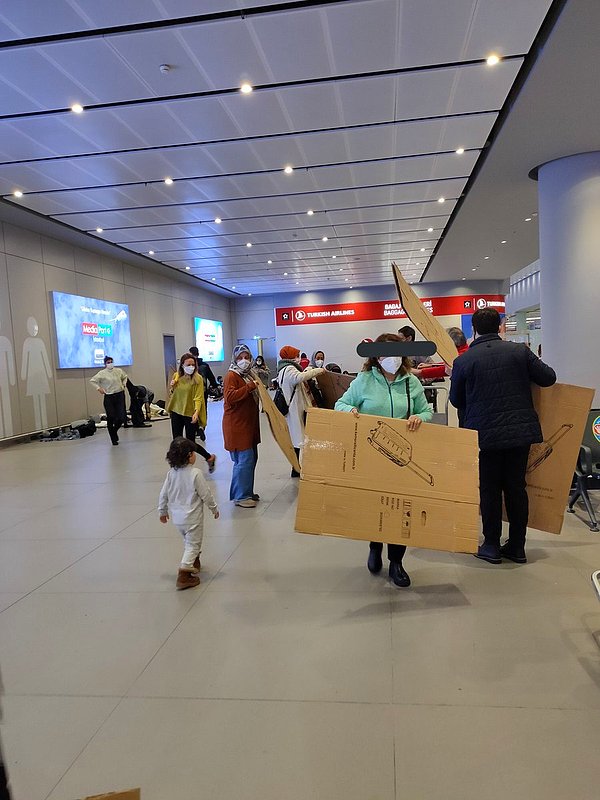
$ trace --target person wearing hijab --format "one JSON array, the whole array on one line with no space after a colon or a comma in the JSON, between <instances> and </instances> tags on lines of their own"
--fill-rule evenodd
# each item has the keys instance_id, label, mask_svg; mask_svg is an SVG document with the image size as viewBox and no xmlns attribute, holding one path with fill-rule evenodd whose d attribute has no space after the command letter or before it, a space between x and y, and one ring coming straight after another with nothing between
<instances>
[{"instance_id":1,"label":"person wearing hijab","mask_svg":"<svg viewBox=\"0 0 600 800\"><path fill-rule=\"evenodd\" d=\"M185 429L185 437L194 443L195 451L201 455L207 462L210 474L214 472L216 465L216 455L210 453L195 441L197 425L205 428L206 422L206 406L204 398L204 381L197 371L197 363L195 357L189 353L184 353L181 358L178 370L174 375L170 385L170 396L166 409L170 416L173 439L182 436Z\"/></svg>"},{"instance_id":2,"label":"person wearing hijab","mask_svg":"<svg viewBox=\"0 0 600 800\"><path fill-rule=\"evenodd\" d=\"M326 371L322 368L314 368L308 367L302 371L300 360L300 350L292 346L284 346L280 351L280 359L278 363L278 382L289 408L286 419L294 448L298 457L304 437L304 428L307 409L316 405L306 383ZM300 474L292 470L291 477L297 478Z\"/></svg>"},{"instance_id":3,"label":"person wearing hijab","mask_svg":"<svg viewBox=\"0 0 600 800\"><path fill-rule=\"evenodd\" d=\"M268 388L270 381L270 371L262 355L258 355L254 362L253 368L257 375L257 376L266 388Z\"/></svg>"},{"instance_id":4,"label":"person wearing hijab","mask_svg":"<svg viewBox=\"0 0 600 800\"><path fill-rule=\"evenodd\" d=\"M257 389L259 383L252 372L252 356L246 345L239 345L234 348L229 370L225 375L223 389L224 397L223 426L224 447L230 454L233 466L230 490L230 500L234 501L235 505L244 508L255 508L259 497L254 490L255 471L258 458L258 445L260 441L259 411Z\"/></svg>"}]
</instances>

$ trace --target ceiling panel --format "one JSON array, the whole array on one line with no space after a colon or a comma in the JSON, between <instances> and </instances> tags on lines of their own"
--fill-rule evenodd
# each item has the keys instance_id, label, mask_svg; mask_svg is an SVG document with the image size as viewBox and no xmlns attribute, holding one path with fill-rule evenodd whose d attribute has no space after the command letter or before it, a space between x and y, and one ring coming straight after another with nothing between
<instances>
[{"instance_id":1,"label":"ceiling panel","mask_svg":"<svg viewBox=\"0 0 600 800\"><path fill-rule=\"evenodd\" d=\"M15 42L0 55L0 193L21 205L141 254L153 250L155 259L227 285L235 279L246 294L297 288L295 280L340 286L352 281L360 286L389 280L389 259L395 257L410 279L420 277L487 143L491 129L549 7L549 0L447 0L366 0L355 2L322 2L298 11L266 1L258 14L182 24L170 21L185 15L218 14L245 6L241 0L147 0L69 0L52 2L5 0L0 9L0 34ZM492 49L507 58L492 69L483 61ZM54 34L57 40L29 45L18 38ZM246 79L258 90L245 96L236 89ZM161 20L164 26L141 30L130 25ZM83 115L66 110L76 101L86 106ZM99 30L123 25L130 28L117 32Z\"/></svg>"}]
</instances>

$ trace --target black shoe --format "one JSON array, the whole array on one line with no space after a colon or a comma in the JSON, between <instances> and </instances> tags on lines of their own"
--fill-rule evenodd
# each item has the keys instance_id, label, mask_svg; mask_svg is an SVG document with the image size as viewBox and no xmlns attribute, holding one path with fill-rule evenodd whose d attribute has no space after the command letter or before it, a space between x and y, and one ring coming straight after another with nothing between
<instances>
[{"instance_id":1,"label":"black shoe","mask_svg":"<svg viewBox=\"0 0 600 800\"><path fill-rule=\"evenodd\" d=\"M260 500L260 496L257 494L252 494L251 499L255 501L256 502Z\"/></svg>"},{"instance_id":2,"label":"black shoe","mask_svg":"<svg viewBox=\"0 0 600 800\"><path fill-rule=\"evenodd\" d=\"M300 478L300 473L293 469L291 472L291 477L294 478Z\"/></svg>"},{"instance_id":3,"label":"black shoe","mask_svg":"<svg viewBox=\"0 0 600 800\"><path fill-rule=\"evenodd\" d=\"M383 564L382 559L381 550L370 548L367 564L368 569L371 574L378 574L382 569Z\"/></svg>"},{"instance_id":4,"label":"black shoe","mask_svg":"<svg viewBox=\"0 0 600 800\"><path fill-rule=\"evenodd\" d=\"M508 541L506 544L500 547L500 554L502 558L506 559L518 564L523 564L527 563L527 559L524 546L513 547Z\"/></svg>"},{"instance_id":5,"label":"black shoe","mask_svg":"<svg viewBox=\"0 0 600 800\"><path fill-rule=\"evenodd\" d=\"M394 562L390 562L389 569L389 574L390 578L395 585L401 588L405 588L411 586L411 581L409 575L403 568L402 563Z\"/></svg>"},{"instance_id":6,"label":"black shoe","mask_svg":"<svg viewBox=\"0 0 600 800\"><path fill-rule=\"evenodd\" d=\"M197 436L204 442L206 441L206 436L205 432L203 428L199 428Z\"/></svg>"},{"instance_id":7,"label":"black shoe","mask_svg":"<svg viewBox=\"0 0 600 800\"><path fill-rule=\"evenodd\" d=\"M118 446L119 442L118 440L114 440L116 441L112 441L112 445L114 446Z\"/></svg>"},{"instance_id":8,"label":"black shoe","mask_svg":"<svg viewBox=\"0 0 600 800\"><path fill-rule=\"evenodd\" d=\"M485 544L479 546L477 554L474 554L476 558L483 560L491 564L498 565L502 563L502 560L500 556L500 547L497 545L489 544Z\"/></svg>"}]
</instances>

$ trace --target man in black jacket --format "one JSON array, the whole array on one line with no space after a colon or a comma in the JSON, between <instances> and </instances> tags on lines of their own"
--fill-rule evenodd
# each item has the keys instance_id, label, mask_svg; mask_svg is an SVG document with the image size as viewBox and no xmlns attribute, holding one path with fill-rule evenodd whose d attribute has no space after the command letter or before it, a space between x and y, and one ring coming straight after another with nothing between
<instances>
[{"instance_id":1,"label":"man in black jacket","mask_svg":"<svg viewBox=\"0 0 600 800\"><path fill-rule=\"evenodd\" d=\"M450 401L458 410L461 427L477 430L479 435L480 457L479 461L480 501L484 540L478 551L478 557L493 564L500 564L502 556L517 563L526 563L525 542L529 508L526 490L526 469L531 444L542 442L542 430L532 401L531 382L546 388L557 382L554 370L536 357L526 345L503 341L499 336L500 316L493 307L476 311L472 318L475 339L468 350L454 361L451 380ZM509 523L509 537L505 546L499 547L502 528L502 502L503 494Z\"/></svg>"}]
</instances>

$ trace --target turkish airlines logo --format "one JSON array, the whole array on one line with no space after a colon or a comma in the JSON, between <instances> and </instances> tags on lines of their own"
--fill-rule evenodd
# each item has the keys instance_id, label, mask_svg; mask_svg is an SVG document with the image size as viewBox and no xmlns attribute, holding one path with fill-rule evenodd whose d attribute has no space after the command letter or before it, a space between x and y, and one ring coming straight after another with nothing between
<instances>
[{"instance_id":1,"label":"turkish airlines logo","mask_svg":"<svg viewBox=\"0 0 600 800\"><path fill-rule=\"evenodd\" d=\"M306 318L306 314L303 310L299 310L295 312L295 317L297 321L301 322L305 320Z\"/></svg>"},{"instance_id":2,"label":"turkish airlines logo","mask_svg":"<svg viewBox=\"0 0 600 800\"><path fill-rule=\"evenodd\" d=\"M479 298L476 303L477 307L479 310L484 309L488 306L487 302L488 301L483 298Z\"/></svg>"}]
</instances>

